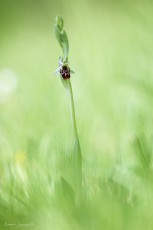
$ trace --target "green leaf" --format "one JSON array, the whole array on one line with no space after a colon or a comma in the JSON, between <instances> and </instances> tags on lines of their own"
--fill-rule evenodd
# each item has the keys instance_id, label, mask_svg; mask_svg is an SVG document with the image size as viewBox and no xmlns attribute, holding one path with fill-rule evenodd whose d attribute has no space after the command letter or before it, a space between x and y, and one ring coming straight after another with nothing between
<instances>
[{"instance_id":1,"label":"green leaf","mask_svg":"<svg viewBox=\"0 0 153 230\"><path fill-rule=\"evenodd\" d=\"M68 58L69 48L69 44L67 35L64 29L61 33L61 38L62 46L64 57L64 59L67 59Z\"/></svg>"},{"instance_id":2,"label":"green leaf","mask_svg":"<svg viewBox=\"0 0 153 230\"><path fill-rule=\"evenodd\" d=\"M61 34L59 27L56 25L54 26L54 30L56 38L62 48Z\"/></svg>"}]
</instances>

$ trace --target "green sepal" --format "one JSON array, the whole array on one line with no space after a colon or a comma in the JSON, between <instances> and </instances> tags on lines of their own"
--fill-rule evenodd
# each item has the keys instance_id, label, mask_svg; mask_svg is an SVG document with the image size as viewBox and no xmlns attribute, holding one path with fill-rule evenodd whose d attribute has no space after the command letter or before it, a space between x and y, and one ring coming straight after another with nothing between
<instances>
[{"instance_id":1,"label":"green sepal","mask_svg":"<svg viewBox=\"0 0 153 230\"><path fill-rule=\"evenodd\" d=\"M65 80L61 77L63 76L60 76L60 78L64 87L67 89L68 89L69 85L68 87L68 83L69 79Z\"/></svg>"}]
</instances>

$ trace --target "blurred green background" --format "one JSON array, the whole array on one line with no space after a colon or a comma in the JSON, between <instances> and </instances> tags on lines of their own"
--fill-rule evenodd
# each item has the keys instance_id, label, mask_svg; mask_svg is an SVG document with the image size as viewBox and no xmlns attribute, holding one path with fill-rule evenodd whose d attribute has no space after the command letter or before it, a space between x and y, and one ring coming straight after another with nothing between
<instances>
[{"instance_id":1,"label":"blurred green background","mask_svg":"<svg viewBox=\"0 0 153 230\"><path fill-rule=\"evenodd\" d=\"M153 15L153 2L149 0L145 1L97 0L72 1L56 0L0 0L0 155L0 220L1 228L10 228L4 223L33 223L32 229L139 229L153 230L153 224L151 215L153 200L152 196L153 170L152 158L153 138L152 126L153 122L153 76ZM54 35L53 27L56 14L63 17L70 44L70 51L69 60L70 66L75 72L71 79L73 88L79 137L83 155L84 188L89 204L83 204L79 215L65 212L65 205L61 204L56 196L56 186L62 173L67 177L65 170L64 157L72 148L73 142L71 122L69 111L69 102L66 91L61 83L60 78L54 77L53 73L58 66L58 58L62 53ZM11 229L19 229L16 225Z\"/></svg>"}]
</instances>

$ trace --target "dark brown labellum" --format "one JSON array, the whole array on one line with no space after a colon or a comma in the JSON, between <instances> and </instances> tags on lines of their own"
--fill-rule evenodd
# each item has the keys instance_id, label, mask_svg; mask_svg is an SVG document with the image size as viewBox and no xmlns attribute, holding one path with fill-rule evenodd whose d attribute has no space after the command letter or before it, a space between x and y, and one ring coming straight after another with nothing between
<instances>
[{"instance_id":1,"label":"dark brown labellum","mask_svg":"<svg viewBox=\"0 0 153 230\"><path fill-rule=\"evenodd\" d=\"M71 78L70 77L70 68L69 67L65 65L66 66L62 66L61 70L60 68L60 73L64 80Z\"/></svg>"}]
</instances>

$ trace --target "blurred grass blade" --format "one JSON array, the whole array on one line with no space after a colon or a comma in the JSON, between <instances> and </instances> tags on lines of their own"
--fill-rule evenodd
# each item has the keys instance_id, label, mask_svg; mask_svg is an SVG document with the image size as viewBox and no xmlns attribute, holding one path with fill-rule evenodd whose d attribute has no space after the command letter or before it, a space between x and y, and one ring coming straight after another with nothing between
<instances>
[{"instance_id":1,"label":"blurred grass blade","mask_svg":"<svg viewBox=\"0 0 153 230\"><path fill-rule=\"evenodd\" d=\"M82 192L82 157L80 145L78 137L76 137L74 147L74 165L75 183L76 199L76 204L80 205L79 204L81 200Z\"/></svg>"},{"instance_id":2,"label":"blurred grass blade","mask_svg":"<svg viewBox=\"0 0 153 230\"><path fill-rule=\"evenodd\" d=\"M65 178L61 177L62 192L64 196L65 201L68 202L69 205L74 206L75 202L75 193L71 185Z\"/></svg>"}]
</instances>

